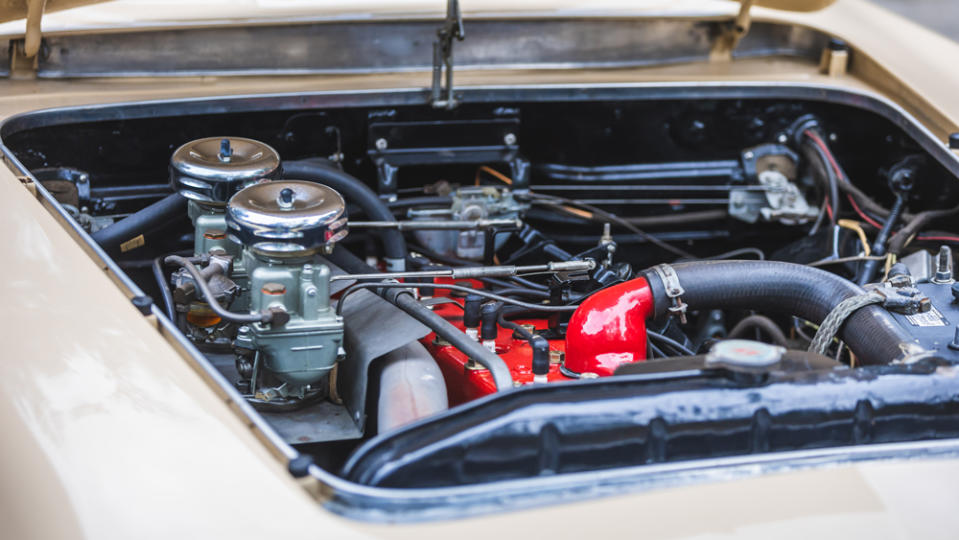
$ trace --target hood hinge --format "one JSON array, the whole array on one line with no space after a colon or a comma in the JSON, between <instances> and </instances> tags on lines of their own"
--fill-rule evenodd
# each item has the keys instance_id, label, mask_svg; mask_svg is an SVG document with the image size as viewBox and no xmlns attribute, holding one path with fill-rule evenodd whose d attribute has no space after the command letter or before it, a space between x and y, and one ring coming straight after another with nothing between
<instances>
[{"instance_id":1,"label":"hood hinge","mask_svg":"<svg viewBox=\"0 0 959 540\"><path fill-rule=\"evenodd\" d=\"M755 0L740 0L740 8L736 17L731 21L724 23L722 32L717 38L713 45L710 55L710 60L731 60L733 51L744 36L748 33L751 23L751 16L750 12Z\"/></svg>"},{"instance_id":2,"label":"hood hinge","mask_svg":"<svg viewBox=\"0 0 959 540\"><path fill-rule=\"evenodd\" d=\"M465 38L465 34L462 16L458 0L448 0L446 18L443 25L437 32L437 38L433 44L432 88L430 101L433 108L440 108L453 109L457 104L454 94L453 83L453 50L454 38L461 41ZM445 89L443 83L443 73L445 67Z\"/></svg>"},{"instance_id":3,"label":"hood hinge","mask_svg":"<svg viewBox=\"0 0 959 540\"><path fill-rule=\"evenodd\" d=\"M37 58L42 44L41 21L46 4L46 0L27 0L26 4L27 8L24 39L11 39L10 46L10 78L17 79L30 79L35 78L37 69Z\"/></svg>"}]
</instances>

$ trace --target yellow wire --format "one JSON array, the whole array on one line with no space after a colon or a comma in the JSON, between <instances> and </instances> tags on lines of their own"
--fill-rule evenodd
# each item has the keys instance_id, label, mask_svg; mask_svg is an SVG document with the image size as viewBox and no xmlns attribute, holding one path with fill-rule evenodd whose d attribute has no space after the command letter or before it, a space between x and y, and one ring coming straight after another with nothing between
<instances>
[{"instance_id":1,"label":"yellow wire","mask_svg":"<svg viewBox=\"0 0 959 540\"><path fill-rule=\"evenodd\" d=\"M884 275L883 280L886 280L892 265L896 263L896 256L890 252L886 257L884 269Z\"/></svg>"},{"instance_id":2,"label":"yellow wire","mask_svg":"<svg viewBox=\"0 0 959 540\"><path fill-rule=\"evenodd\" d=\"M481 173L484 172L508 185L512 185L513 181L511 178L488 166L482 166L477 169L475 177L475 185L480 185Z\"/></svg>"},{"instance_id":3,"label":"yellow wire","mask_svg":"<svg viewBox=\"0 0 959 540\"><path fill-rule=\"evenodd\" d=\"M854 231L857 235L863 247L864 255L866 256L870 256L871 250L867 237L860 223L854 220L846 219L839 219L836 224L842 227Z\"/></svg>"}]
</instances>

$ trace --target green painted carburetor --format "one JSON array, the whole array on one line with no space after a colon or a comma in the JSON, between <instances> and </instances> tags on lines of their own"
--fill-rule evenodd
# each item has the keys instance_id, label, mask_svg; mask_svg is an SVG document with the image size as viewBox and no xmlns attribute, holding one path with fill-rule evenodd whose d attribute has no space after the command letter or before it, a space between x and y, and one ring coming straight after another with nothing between
<instances>
[{"instance_id":1,"label":"green painted carburetor","mask_svg":"<svg viewBox=\"0 0 959 540\"><path fill-rule=\"evenodd\" d=\"M248 382L249 401L262 408L291 408L326 397L330 373L342 353L343 323L330 304L330 269L317 255L331 250L334 244L348 234L344 199L331 188L311 182L292 180L279 180L251 185L232 197L226 207L227 232L231 240L242 246L240 259L249 279L249 312L254 313L273 312L270 323L255 322L239 328L235 342L238 371Z\"/></svg>"}]
</instances>

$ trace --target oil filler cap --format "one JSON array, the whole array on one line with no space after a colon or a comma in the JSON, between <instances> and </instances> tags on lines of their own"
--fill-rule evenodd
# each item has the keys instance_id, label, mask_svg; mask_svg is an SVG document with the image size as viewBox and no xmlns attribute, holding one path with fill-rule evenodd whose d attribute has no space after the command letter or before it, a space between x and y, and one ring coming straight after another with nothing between
<instances>
[{"instance_id":1,"label":"oil filler cap","mask_svg":"<svg viewBox=\"0 0 959 540\"><path fill-rule=\"evenodd\" d=\"M346 236L348 232L345 201L338 192L322 184L299 180L279 180L251 185L243 189L231 198L226 208L226 219L229 233L233 239L259 254L275 257L292 257L308 255L321 251L329 252L334 244Z\"/></svg>"},{"instance_id":2,"label":"oil filler cap","mask_svg":"<svg viewBox=\"0 0 959 540\"><path fill-rule=\"evenodd\" d=\"M762 374L767 373L778 367L783 355L786 351L785 348L751 340L730 339L718 342L711 349L706 358L706 367L717 368L724 368L737 373Z\"/></svg>"},{"instance_id":3,"label":"oil filler cap","mask_svg":"<svg viewBox=\"0 0 959 540\"><path fill-rule=\"evenodd\" d=\"M209 137L188 142L177 149L171 157L169 172L172 187L186 198L213 206L223 206L239 190L257 181L275 178L280 170L280 158L277 152L267 144L251 139L239 137Z\"/></svg>"}]
</instances>

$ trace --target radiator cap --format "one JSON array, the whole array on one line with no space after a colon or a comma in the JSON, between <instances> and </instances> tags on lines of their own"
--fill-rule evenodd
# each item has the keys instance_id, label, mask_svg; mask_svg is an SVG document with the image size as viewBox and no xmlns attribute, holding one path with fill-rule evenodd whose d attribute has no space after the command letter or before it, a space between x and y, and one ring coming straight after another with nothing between
<instances>
[{"instance_id":1,"label":"radiator cap","mask_svg":"<svg viewBox=\"0 0 959 540\"><path fill-rule=\"evenodd\" d=\"M743 373L766 373L776 368L779 364L785 351L783 347L768 344L756 341L737 339L722 340L715 344L707 355L705 362L707 367L716 367L725 368L731 371Z\"/></svg>"}]
</instances>

